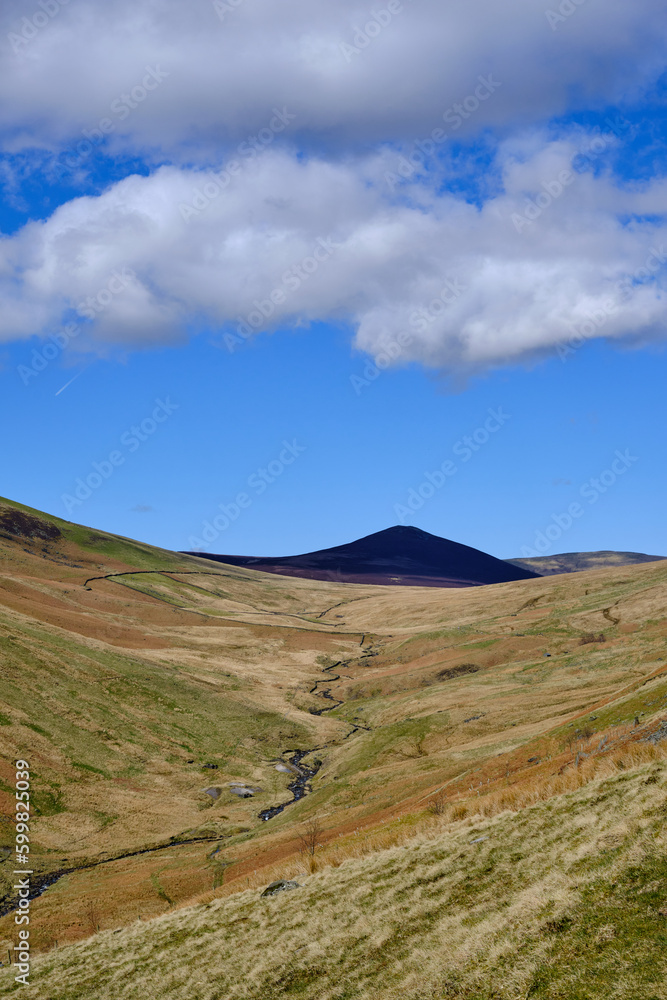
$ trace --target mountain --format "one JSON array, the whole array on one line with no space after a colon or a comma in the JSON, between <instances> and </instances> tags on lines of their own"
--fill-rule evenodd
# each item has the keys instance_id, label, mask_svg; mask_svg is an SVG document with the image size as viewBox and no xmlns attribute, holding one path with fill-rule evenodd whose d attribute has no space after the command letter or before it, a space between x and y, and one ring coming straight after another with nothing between
<instances>
[{"instance_id":1,"label":"mountain","mask_svg":"<svg viewBox=\"0 0 667 1000\"><path fill-rule=\"evenodd\" d=\"M592 552L566 553L549 556L507 560L508 563L516 567L534 572L542 576L583 571L591 569L611 568L629 565L634 565L661 560L666 557L632 552L619 552L606 550Z\"/></svg>"},{"instance_id":2,"label":"mountain","mask_svg":"<svg viewBox=\"0 0 667 1000\"><path fill-rule=\"evenodd\" d=\"M530 579L541 574L496 558L474 548L436 536L411 526L395 526L346 544L295 556L277 557L259 557L187 553L227 564L245 567L264 572L310 579L350 583L444 587L468 587Z\"/></svg>"}]
</instances>

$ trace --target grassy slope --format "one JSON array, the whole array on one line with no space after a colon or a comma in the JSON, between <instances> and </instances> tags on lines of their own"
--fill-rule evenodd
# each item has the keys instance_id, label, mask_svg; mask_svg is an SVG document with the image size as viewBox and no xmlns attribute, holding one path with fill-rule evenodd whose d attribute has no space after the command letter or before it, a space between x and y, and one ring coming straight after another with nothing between
<instances>
[{"instance_id":1,"label":"grassy slope","mask_svg":"<svg viewBox=\"0 0 667 1000\"><path fill-rule=\"evenodd\" d=\"M301 879L303 888L265 900L254 890L167 915L147 924L138 923L117 934L102 933L84 943L54 951L39 959L33 969L36 995L54 1000L140 1000L147 996L173 1000L270 1000L295 996L307 1000L424 1000L430 998L581 1000L626 997L649 1000L667 997L667 859L664 824L667 817L667 767L660 761L589 784L586 788L515 813L504 813L491 820L458 822L397 848ZM13 988L7 975L0 982L0 995L9 995Z\"/></svg>"},{"instance_id":2,"label":"grassy slope","mask_svg":"<svg viewBox=\"0 0 667 1000\"><path fill-rule=\"evenodd\" d=\"M96 927L117 928L140 916L147 918L197 896L226 895L300 869L297 835L303 821L317 815L325 829L319 863L330 866L361 849L383 848L431 822L424 809L433 793L444 786L451 806L463 816L533 802L565 787L605 766L606 755L657 724L667 706L667 671L664 656L667 562L460 591L344 585L277 577L179 556L0 502L56 525L63 534L53 542L0 533L0 650L6 682L0 695L0 804L9 811L12 756L28 755L34 769L37 812L32 826L36 870L79 867L33 903L33 942L38 949L88 936ZM287 799L288 776L277 772L271 759L296 746L317 748L306 762L323 761L310 794L266 825L257 818L259 809ZM264 789L252 800L239 800L227 790L231 779L244 779ZM88 869L83 864L172 841L165 849ZM343 705L318 718L309 710L331 705L311 690L321 681ZM11 916L0 921L0 944L13 942ZM88 577L139 570L143 573L84 584ZM224 790L216 803L202 792L211 783ZM213 844L187 843L200 834L216 838ZM574 767L575 754L591 755L579 770Z\"/></svg>"},{"instance_id":3,"label":"grassy slope","mask_svg":"<svg viewBox=\"0 0 667 1000\"><path fill-rule=\"evenodd\" d=\"M322 732L337 728L299 708L321 667L317 658L358 650L360 634L340 638L316 617L340 600L340 586L285 580L234 568L226 568L90 530L5 501L0 502L0 649L4 681L0 709L0 804L4 814L12 810L11 762L18 754L31 760L35 790L31 861L37 873L77 868L34 905L36 947L88 933L90 921L82 912L95 902L104 926L163 911L169 900L183 900L219 882L223 867L211 857L213 844L172 848L171 843L209 835L232 848L263 831L258 810L288 799L289 776L275 771L270 761L290 749L317 745ZM241 801L228 790L232 778L263 787L253 800ZM167 843L167 849L91 870L83 866ZM0 896L11 899L11 875L0 868ZM12 942L11 916L0 919L0 942ZM22 533L11 532L17 512L29 516ZM0 823L0 847L10 843L11 827ZM56 539L39 536L45 524L62 532ZM203 790L212 785L222 791L216 803Z\"/></svg>"}]
</instances>

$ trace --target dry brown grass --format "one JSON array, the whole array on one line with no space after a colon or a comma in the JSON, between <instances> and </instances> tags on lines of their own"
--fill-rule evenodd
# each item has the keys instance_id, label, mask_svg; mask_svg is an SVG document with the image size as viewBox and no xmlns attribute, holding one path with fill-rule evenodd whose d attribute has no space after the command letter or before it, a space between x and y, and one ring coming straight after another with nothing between
<instances>
[{"instance_id":1,"label":"dry brown grass","mask_svg":"<svg viewBox=\"0 0 667 1000\"><path fill-rule=\"evenodd\" d=\"M442 792L429 801L424 812L405 816L386 827L373 827L332 840L319 848L315 864L311 865L311 858L292 857L285 861L258 869L244 881L232 882L216 892L201 894L187 901L187 905L209 901L216 897L228 896L248 888L258 888L278 878L296 878L309 872L339 866L347 861L360 859L390 848L418 842L423 836L439 832L450 824L466 820L474 822L495 817L507 812L516 812L580 789L595 781L611 778L644 765L664 761L667 757L667 744L638 743L627 740L623 745L597 757L585 760L579 767L570 766L564 773L551 778L527 777L511 787L497 788L478 796L451 802ZM323 832L318 826L318 842Z\"/></svg>"},{"instance_id":2,"label":"dry brown grass","mask_svg":"<svg viewBox=\"0 0 667 1000\"><path fill-rule=\"evenodd\" d=\"M0 726L0 754L32 758L41 790L60 791L62 811L45 812L34 821L35 863L56 866L147 846L204 826L215 830L224 867L223 896L300 869L296 831L318 814L326 839L311 860L322 869L402 843L438 820L426 813L427 803L444 788L448 800L446 820L468 819L483 809L492 814L546 798L604 772L617 748L571 765L576 754L608 732L618 736L639 712L644 724L665 706L661 681L647 681L663 664L667 568L660 563L610 570L461 591L332 584L273 576L184 558L97 533L94 545L86 528L53 544L0 539L0 634L9 726ZM165 908L152 883L154 874L177 905L212 890L220 863L210 859L213 844L173 849L67 877L33 904L36 938L48 945L55 927L60 941L90 933L81 915L99 880L100 926L109 928ZM258 821L259 808L286 800L288 777L277 773L271 758L295 746L318 746L322 765L309 796L266 825ZM325 665L344 660L340 680L329 685L344 707L318 718L308 712L323 701L311 692ZM214 804L201 792L214 776L216 786L241 779L266 790L247 802L226 793ZM81 584L88 576L156 565L171 571ZM603 628L606 641L578 646L581 636ZM215 759L215 773L186 764ZM611 627L602 612L610 606L621 623ZM146 696L146 678L155 678L153 703ZM12 918L0 922L0 944L9 930ZM73 746L79 761L98 771L72 767ZM598 729L593 740L586 739L586 725ZM8 765L0 774L7 785L12 778ZM252 729L265 712L266 726ZM528 764L535 755L548 763ZM0 790L6 809L12 801Z\"/></svg>"},{"instance_id":3,"label":"dry brown grass","mask_svg":"<svg viewBox=\"0 0 667 1000\"><path fill-rule=\"evenodd\" d=\"M56 949L33 963L34 994L53 1000L136 1000L147 997L177 1000L277 1000L297 995L306 1000L420 1000L444 997L477 1000L567 997L571 1000L606 1000L617 995L642 1000L667 997L667 958L658 946L662 925L652 918L664 868L667 773L664 763L655 761L606 779L595 779L583 788L515 812L504 811L490 819L470 818L429 830L407 844L359 857L310 875L294 872L303 888L266 900L254 889L131 926L116 935L105 931L78 945ZM0 977L0 997L14 992L13 982L6 973ZM624 960L615 970L619 948Z\"/></svg>"},{"instance_id":4,"label":"dry brown grass","mask_svg":"<svg viewBox=\"0 0 667 1000\"><path fill-rule=\"evenodd\" d=\"M525 780L516 786L491 792L465 803L449 807L457 810L457 818L470 817L492 817L507 810L519 811L535 804L583 787L596 780L616 776L620 772L636 768L643 764L666 760L667 756L667 745L629 743L609 752L583 761L578 767L571 765L563 774L545 781L539 779Z\"/></svg>"}]
</instances>

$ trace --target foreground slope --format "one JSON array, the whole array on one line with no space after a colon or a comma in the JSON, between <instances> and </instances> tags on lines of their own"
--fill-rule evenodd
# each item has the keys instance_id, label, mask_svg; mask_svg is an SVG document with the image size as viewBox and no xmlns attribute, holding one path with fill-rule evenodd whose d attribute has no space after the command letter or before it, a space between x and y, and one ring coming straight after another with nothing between
<instances>
[{"instance_id":1,"label":"foreground slope","mask_svg":"<svg viewBox=\"0 0 667 1000\"><path fill-rule=\"evenodd\" d=\"M431 534L411 526L395 526L346 544L301 555L275 558L201 554L206 558L231 565L243 566L265 572L312 579L364 584L433 586L438 587L464 587L485 585L531 578L536 575L532 570L496 558L478 550Z\"/></svg>"},{"instance_id":2,"label":"foreground slope","mask_svg":"<svg viewBox=\"0 0 667 1000\"><path fill-rule=\"evenodd\" d=\"M573 1000L624 998L658 1000L667 997L667 769L663 760L633 768L630 754L609 763L609 776L574 792L494 818L448 823L399 847L300 878L301 887L268 899L252 891L178 911L145 924L139 922L119 933L104 932L78 945L53 950L33 965L31 994L54 1000L144 1000L145 996L173 1000L273 1000L295 997L312 1000L419 1000L430 998ZM0 996L14 995L9 972L0 977Z\"/></svg>"}]
</instances>

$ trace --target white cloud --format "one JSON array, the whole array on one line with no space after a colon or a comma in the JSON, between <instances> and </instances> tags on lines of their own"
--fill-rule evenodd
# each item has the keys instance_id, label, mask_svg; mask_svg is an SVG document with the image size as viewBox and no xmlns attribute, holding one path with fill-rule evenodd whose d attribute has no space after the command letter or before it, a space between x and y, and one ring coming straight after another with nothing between
<instances>
[{"instance_id":1,"label":"white cloud","mask_svg":"<svg viewBox=\"0 0 667 1000\"><path fill-rule=\"evenodd\" d=\"M129 176L96 197L77 198L0 242L1 340L53 332L71 309L91 318L86 345L147 345L174 342L204 322L232 331L325 319L349 320L358 347L377 356L405 332L399 358L469 371L533 357L583 330L585 337L661 339L664 322L662 241L667 235L659 223L621 221L634 216L659 217L665 212L665 184L658 180L637 189L621 189L607 175L582 174L557 190L577 148L592 141L582 133L555 143L539 131L550 115L640 97L663 67L667 26L667 0L544 0L466 0L368 0L230 0L229 5L177 0L43 0L4 0L0 76L4 90L0 131L17 173L4 173L16 199L30 162L43 172L45 157L106 133L112 154L138 154L164 164L148 176ZM407 155L437 127L458 138L489 128L502 140L481 208L438 190L446 176L407 171L408 183L388 183L386 174L398 170L397 146ZM208 178L191 163L228 163L233 156L241 163L221 195L206 195ZM272 139L268 149L251 159L236 149L261 130ZM285 131L272 131L276 106L294 116ZM84 152L70 166L75 182L86 174L89 162ZM481 78L494 81L484 99L472 98ZM187 222L180 206L192 203L195 187L202 192ZM442 116L468 97L464 112ZM568 12L561 20L546 17L549 10Z\"/></svg>"},{"instance_id":2,"label":"white cloud","mask_svg":"<svg viewBox=\"0 0 667 1000\"><path fill-rule=\"evenodd\" d=\"M340 151L342 144L415 139L439 124L444 110L470 93L481 74L492 74L503 84L494 100L484 104L468 127L509 127L542 119L577 106L587 107L623 96L653 80L664 64L667 0L555 0L536 4L534 0L404 0L386 25L380 28L388 2L365 0L242 0L221 21L209 0L187 5L180 0L67 0L44 0L44 7L21 0L4 0L0 79L5 97L0 122L6 134L5 148L70 143L107 116L112 122L114 148L148 150L175 159L214 153L263 127L271 108L279 102L297 113L298 133L311 144ZM169 75L121 120L112 103L141 85L149 66ZM378 34L352 57L341 48L364 40L357 30L372 22L378 25ZM551 30L545 11L569 5L573 13Z\"/></svg>"},{"instance_id":3,"label":"white cloud","mask_svg":"<svg viewBox=\"0 0 667 1000\"><path fill-rule=\"evenodd\" d=\"M186 324L200 319L234 331L243 317L251 328L260 310L270 314L264 326L315 319L349 319L356 331L356 346L376 356L406 330L411 336L400 358L469 371L527 359L550 349L592 322L591 337L659 339L664 336L667 227L626 218L663 215L667 208L667 184L661 180L625 190L604 174L576 173L558 195L559 176L568 171L578 148L589 148L591 136L555 142L533 137L528 142L508 141L499 151L505 189L480 208L416 182L403 189L412 201L392 199L383 180L387 154L336 164L320 159L305 160L274 148L246 162L224 191L186 222L181 209L206 182L205 173L163 166L149 177L129 176L98 197L79 198L61 207L46 222L33 222L0 245L0 285L5 305L0 321L1 339L53 331L68 307L84 312L86 297L94 297L91 336L101 344L163 344L184 335Z\"/></svg>"}]
</instances>

